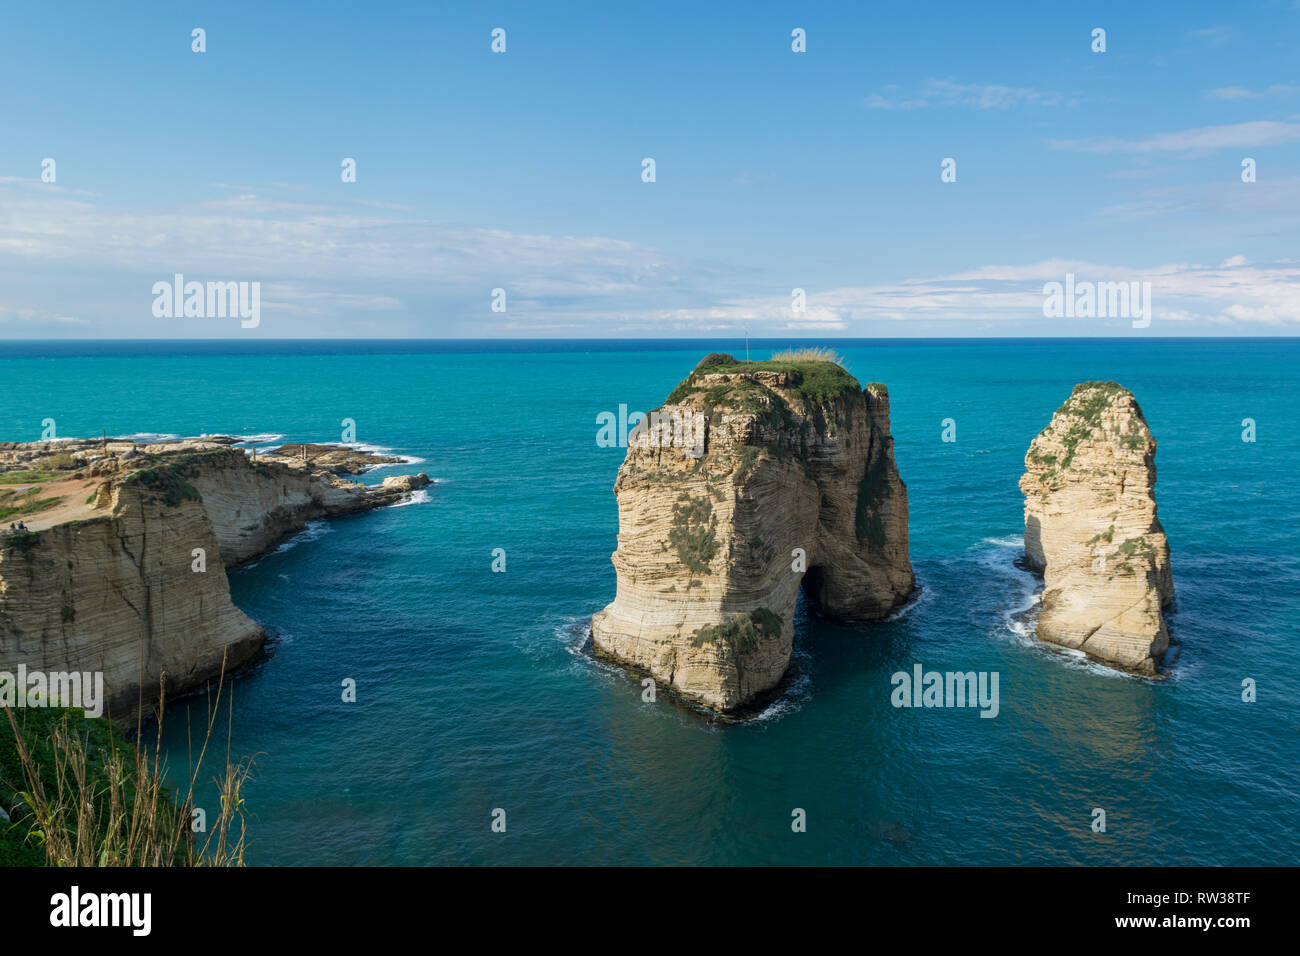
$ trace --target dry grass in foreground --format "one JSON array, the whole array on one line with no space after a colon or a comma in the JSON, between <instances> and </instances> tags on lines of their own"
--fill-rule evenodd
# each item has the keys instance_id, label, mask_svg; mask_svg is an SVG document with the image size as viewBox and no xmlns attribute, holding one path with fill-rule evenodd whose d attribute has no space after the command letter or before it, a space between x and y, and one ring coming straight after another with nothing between
<instances>
[{"instance_id":1,"label":"dry grass in foreground","mask_svg":"<svg viewBox=\"0 0 1300 956\"><path fill-rule=\"evenodd\" d=\"M25 710L22 727L13 709L4 708L12 731L25 789L13 794L21 811L10 828L26 828L24 842L41 848L49 866L245 866L245 804L242 792L252 772L252 759L232 763L230 756L230 706L227 715L227 753L224 768L213 780L218 790L219 810L201 832L195 832L195 787L214 731L224 686L224 665L214 701L210 700L205 732L197 761L192 760L184 799L177 800L166 784L166 762L162 752L163 698L158 703L157 737L152 749L137 736L135 744L129 743L104 719L85 719L72 709L62 709L55 715L43 712L39 720L27 719L36 710Z\"/></svg>"}]
</instances>

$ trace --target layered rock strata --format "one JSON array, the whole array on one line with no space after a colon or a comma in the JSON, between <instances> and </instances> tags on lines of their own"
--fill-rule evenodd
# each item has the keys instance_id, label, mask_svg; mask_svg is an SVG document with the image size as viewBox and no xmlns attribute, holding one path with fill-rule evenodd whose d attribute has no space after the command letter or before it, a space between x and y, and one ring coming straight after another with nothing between
<instances>
[{"instance_id":1,"label":"layered rock strata","mask_svg":"<svg viewBox=\"0 0 1300 956\"><path fill-rule=\"evenodd\" d=\"M0 670L102 672L110 716L125 720L156 698L161 677L170 695L193 689L220 672L223 658L228 672L256 656L266 637L261 627L231 603L226 568L256 558L311 520L393 504L429 482L424 474L391 479L374 488L282 463L258 461L220 441L192 441L153 445L74 442L0 445L0 506L10 512L0 526ZM10 532L17 518L29 530Z\"/></svg>"},{"instance_id":2,"label":"layered rock strata","mask_svg":"<svg viewBox=\"0 0 1300 956\"><path fill-rule=\"evenodd\" d=\"M1027 563L1044 576L1044 589L1036 632L1040 639L1081 651L1117 667L1143 674L1154 674L1170 643L1163 610L1171 606L1174 594L1167 539L1158 517L1154 493L1156 443L1133 393L1113 382L1089 382L1078 385L1029 448L1020 487L1025 496L1025 551Z\"/></svg>"},{"instance_id":3,"label":"layered rock strata","mask_svg":"<svg viewBox=\"0 0 1300 956\"><path fill-rule=\"evenodd\" d=\"M612 557L618 578L616 599L592 619L595 652L638 667L687 698L718 711L732 711L751 704L780 682L790 663L795 607L801 585L824 615L850 620L879 620L906 601L915 584L908 554L907 495L894 463L887 390L875 382L864 388L838 364L822 361L738 362L729 355L710 354L633 433L615 485L619 516L618 546Z\"/></svg>"}]
</instances>

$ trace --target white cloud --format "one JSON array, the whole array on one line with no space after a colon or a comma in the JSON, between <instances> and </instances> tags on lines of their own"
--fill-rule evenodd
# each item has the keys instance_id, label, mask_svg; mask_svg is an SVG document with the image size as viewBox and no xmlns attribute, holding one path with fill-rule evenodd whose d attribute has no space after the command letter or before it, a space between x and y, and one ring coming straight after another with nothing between
<instances>
[{"instance_id":1,"label":"white cloud","mask_svg":"<svg viewBox=\"0 0 1300 956\"><path fill-rule=\"evenodd\" d=\"M524 294L604 294L634 290L648 282L662 282L675 265L656 250L615 239L511 233L504 230L451 226L426 220L358 213L323 204L286 202L248 194L167 211L127 210L57 197L6 196L0 191L0 258L32 263L68 261L87 268L106 268L135 274L208 273L217 278L335 282L339 279L406 281L480 287L508 286Z\"/></svg>"},{"instance_id":2,"label":"white cloud","mask_svg":"<svg viewBox=\"0 0 1300 956\"><path fill-rule=\"evenodd\" d=\"M994 84L962 84L947 80L928 79L920 90L911 94L904 94L899 86L891 85L865 99L864 104L871 109L911 109L931 107L964 107L987 110L991 109L1004 110L1020 105L1056 106L1064 104L1075 105L1073 101L1059 93L1022 87L1012 87Z\"/></svg>"},{"instance_id":3,"label":"white cloud","mask_svg":"<svg viewBox=\"0 0 1300 956\"><path fill-rule=\"evenodd\" d=\"M1108 178L1123 180L1137 180L1153 178L1169 174L1168 168L1154 167L1142 167L1138 168L1116 170L1107 174Z\"/></svg>"},{"instance_id":4,"label":"white cloud","mask_svg":"<svg viewBox=\"0 0 1300 956\"><path fill-rule=\"evenodd\" d=\"M20 188L43 191L47 194L88 197L99 197L99 193L87 190L62 186L56 183L47 183L36 177L0 176L0 186L15 186Z\"/></svg>"},{"instance_id":5,"label":"white cloud","mask_svg":"<svg viewBox=\"0 0 1300 956\"><path fill-rule=\"evenodd\" d=\"M349 312L364 312L387 311L401 309L405 304L401 299L389 295L335 292L291 282L277 282L262 286L261 299L263 307L297 315L323 316Z\"/></svg>"},{"instance_id":6,"label":"white cloud","mask_svg":"<svg viewBox=\"0 0 1300 956\"><path fill-rule=\"evenodd\" d=\"M1255 121L1236 124L1203 127L1149 136L1135 140L1108 138L1077 140L1048 140L1051 149L1099 153L1197 152L1227 148L1251 148L1278 145L1300 140L1300 123L1269 121Z\"/></svg>"},{"instance_id":7,"label":"white cloud","mask_svg":"<svg viewBox=\"0 0 1300 956\"><path fill-rule=\"evenodd\" d=\"M0 324L21 323L31 324L82 325L88 324L85 320L78 317L49 312L45 310L10 306L0 303Z\"/></svg>"},{"instance_id":8,"label":"white cloud","mask_svg":"<svg viewBox=\"0 0 1300 956\"><path fill-rule=\"evenodd\" d=\"M1292 229L1300 216L1300 178L1269 178L1253 183L1242 183L1237 176L1228 175L1221 180L1203 183L1150 186L1137 192L1133 199L1096 210L1097 219L1129 221L1142 218L1214 214L1221 233L1229 228L1257 230L1262 223L1286 220Z\"/></svg>"},{"instance_id":9,"label":"white cloud","mask_svg":"<svg viewBox=\"0 0 1300 956\"><path fill-rule=\"evenodd\" d=\"M1300 94L1300 86L1285 84L1273 84L1261 90L1252 90L1248 88L1237 86L1226 87L1213 89L1206 92L1205 98L1212 101L1233 101L1291 97Z\"/></svg>"},{"instance_id":10,"label":"white cloud","mask_svg":"<svg viewBox=\"0 0 1300 956\"><path fill-rule=\"evenodd\" d=\"M994 265L934 278L808 292L806 315L791 317L788 299L772 298L748 300L708 311L711 319L763 321L771 328L855 329L866 323L912 323L941 322L973 325L1018 322L1051 323L1042 317L1043 283L1064 280L1066 273L1073 273L1079 281L1151 283L1155 320L1238 325L1248 323L1276 326L1300 326L1300 264L1286 261L1256 267L1243 256L1234 256L1215 266L1168 264L1139 268L1054 258L1020 266ZM670 317L683 318L686 313L675 312Z\"/></svg>"},{"instance_id":11,"label":"white cloud","mask_svg":"<svg viewBox=\"0 0 1300 956\"><path fill-rule=\"evenodd\" d=\"M1191 39L1203 42L1215 47L1225 45L1237 36L1235 29L1221 25L1211 27L1189 31L1187 35Z\"/></svg>"},{"instance_id":12,"label":"white cloud","mask_svg":"<svg viewBox=\"0 0 1300 956\"><path fill-rule=\"evenodd\" d=\"M737 271L702 262L680 260L643 245L597 236L556 236L450 225L395 213L361 212L350 200L339 206L268 198L250 193L168 209L125 209L0 185L0 266L25 279L32 305L74 301L80 310L117 335L129 324L150 331L151 284L180 272L191 280L261 281L265 317L284 316L280 329L308 335L325 327L314 318L371 316L395 327L420 321L450 323L477 315L483 332L499 332L507 323L536 322L540 328L557 315L599 327L610 313L651 302L660 306L697 301L729 286ZM510 312L504 316L488 312L492 288L506 288ZM45 277L74 277L95 274L94 294Z\"/></svg>"},{"instance_id":13,"label":"white cloud","mask_svg":"<svg viewBox=\"0 0 1300 956\"><path fill-rule=\"evenodd\" d=\"M236 197L172 210L124 210L69 198L0 188L0 266L13 276L31 275L29 303L16 300L14 281L7 280L8 307L0 307L0 321L8 323L91 323L97 332L158 334L149 322L152 283L178 272L197 280L257 280L263 282L264 325L281 333L319 335L333 329L322 317L345 319L349 333L414 334L471 328L484 334L606 334L695 335L724 331L878 334L892 327L907 335L928 322L980 331L1012 326L1054 332L1041 317L1042 285L1072 271L1081 279L1152 281L1157 321L1278 327L1300 325L1300 260L1254 265L1241 256L1222 257L1217 266L1178 264L1139 268L1053 259L1026 265L993 265L939 276L818 289L809 287L806 312L793 313L789 295L750 295L756 277L739 269L667 256L655 249L607 237L541 235L455 226L393 215L357 215L352 208ZM1255 184L1223 184L1221 201L1276 212L1287 200ZM487 306L494 287L507 289L509 312L493 315ZM1185 197L1160 197L1177 208Z\"/></svg>"}]
</instances>

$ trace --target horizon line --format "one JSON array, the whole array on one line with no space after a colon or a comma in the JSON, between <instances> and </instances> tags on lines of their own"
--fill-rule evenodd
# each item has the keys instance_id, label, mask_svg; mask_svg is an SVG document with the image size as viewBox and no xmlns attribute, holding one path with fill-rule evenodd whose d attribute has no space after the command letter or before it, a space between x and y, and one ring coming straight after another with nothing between
<instances>
[{"instance_id":1,"label":"horizon line","mask_svg":"<svg viewBox=\"0 0 1300 956\"><path fill-rule=\"evenodd\" d=\"M355 337L334 336L161 338L121 337L0 338L0 347L23 344L130 343L175 343L198 344L204 343L245 344L295 342L618 342L745 341L746 336L717 335L713 336L575 336L571 337L551 336L489 337L457 336L422 337L414 336ZM1165 335L1161 336L1091 335L879 336L749 336L748 342L823 341L832 342L863 341L1154 341L1237 340L1247 341L1300 339L1299 333L1272 335Z\"/></svg>"}]
</instances>

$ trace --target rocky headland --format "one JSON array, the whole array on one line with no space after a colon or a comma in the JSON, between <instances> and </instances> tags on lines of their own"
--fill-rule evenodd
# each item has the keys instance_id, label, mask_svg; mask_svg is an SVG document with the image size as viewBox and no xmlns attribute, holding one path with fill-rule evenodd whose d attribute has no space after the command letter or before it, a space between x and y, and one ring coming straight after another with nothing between
<instances>
[{"instance_id":1,"label":"rocky headland","mask_svg":"<svg viewBox=\"0 0 1300 956\"><path fill-rule=\"evenodd\" d=\"M876 382L863 387L837 363L799 355L745 363L717 353L707 356L632 435L614 488L619 512L618 546L612 557L617 576L616 600L592 618L594 652L642 670L688 699L722 713L745 708L779 685L790 664L796 603L801 586L823 615L848 620L878 620L905 602L915 586L908 554L907 494L894 463L887 389Z\"/></svg>"},{"instance_id":2,"label":"rocky headland","mask_svg":"<svg viewBox=\"0 0 1300 956\"><path fill-rule=\"evenodd\" d=\"M1174 594L1167 539L1158 517L1154 495L1156 443L1133 393L1113 382L1080 383L1029 447L1020 487L1025 496L1025 553L1028 564L1044 576L1044 590L1036 631L1040 639L1084 652L1113 666L1153 676L1170 642L1163 611L1172 604Z\"/></svg>"},{"instance_id":3,"label":"rocky headland","mask_svg":"<svg viewBox=\"0 0 1300 956\"><path fill-rule=\"evenodd\" d=\"M231 603L226 570L259 557L310 521L395 504L430 482L424 474L392 477L372 488L338 477L333 459L320 468L293 456L251 456L226 437L146 444L113 440L71 440L35 443L0 443L0 671L14 672L21 663L30 671L102 672L110 717L125 721L156 699L161 678L169 695L193 690L220 672L224 656L227 672L255 658L267 637L261 627ZM377 458L345 449L355 473L381 463ZM26 531L10 531L21 521Z\"/></svg>"},{"instance_id":4,"label":"rocky headland","mask_svg":"<svg viewBox=\"0 0 1300 956\"><path fill-rule=\"evenodd\" d=\"M384 464L401 463L404 459L394 456L368 452L343 445L325 444L285 444L275 448L258 452L259 458L283 461L287 463L305 465L315 471L327 471L336 475L360 474Z\"/></svg>"}]
</instances>

